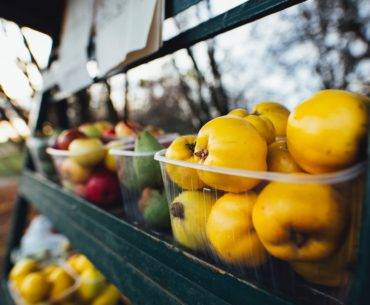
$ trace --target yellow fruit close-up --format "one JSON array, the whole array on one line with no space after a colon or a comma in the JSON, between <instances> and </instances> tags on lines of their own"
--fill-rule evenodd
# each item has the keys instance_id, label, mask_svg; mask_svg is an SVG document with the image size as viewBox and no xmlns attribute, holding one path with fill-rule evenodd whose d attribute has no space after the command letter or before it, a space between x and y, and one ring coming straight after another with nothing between
<instances>
[{"instance_id":1,"label":"yellow fruit close-up","mask_svg":"<svg viewBox=\"0 0 370 305\"><path fill-rule=\"evenodd\" d=\"M172 230L175 239L181 244L194 250L204 250L207 246L206 227L208 216L215 201L215 197L210 193L195 191L184 191L175 198L170 205L170 210Z\"/></svg>"},{"instance_id":2,"label":"yellow fruit close-up","mask_svg":"<svg viewBox=\"0 0 370 305\"><path fill-rule=\"evenodd\" d=\"M199 178L196 170L191 168L184 167L176 165L166 164L166 171L172 181L182 188L185 189L194 190L202 188L204 184ZM177 138L173 141L166 151L165 157L173 160L177 160L191 162L195 162L194 154L193 156L196 140L196 136L192 135L185 135Z\"/></svg>"},{"instance_id":3,"label":"yellow fruit close-up","mask_svg":"<svg viewBox=\"0 0 370 305\"><path fill-rule=\"evenodd\" d=\"M243 194L235 194L229 193L224 195L216 201L212 209L208 218L206 230L208 239L213 248L219 257L226 262L233 264L243 264L251 267L255 267L261 265L267 261L267 253L257 235L254 229L252 218L252 212L257 196L254 192L250 192Z\"/></svg>"},{"instance_id":4,"label":"yellow fruit close-up","mask_svg":"<svg viewBox=\"0 0 370 305\"><path fill-rule=\"evenodd\" d=\"M117 304L120 299L120 293L119 291L114 285L110 284L92 301L91 305L113 305Z\"/></svg>"},{"instance_id":5,"label":"yellow fruit close-up","mask_svg":"<svg viewBox=\"0 0 370 305\"><path fill-rule=\"evenodd\" d=\"M27 275L37 270L38 268L38 264L36 260L28 258L21 260L17 262L11 270L9 277L11 280L15 280L22 279Z\"/></svg>"},{"instance_id":6,"label":"yellow fruit close-up","mask_svg":"<svg viewBox=\"0 0 370 305\"><path fill-rule=\"evenodd\" d=\"M73 270L75 272L78 274L80 274L85 270L92 268L94 268L93 264L89 261L87 257L81 254L74 254L67 259L67 265L69 265Z\"/></svg>"},{"instance_id":7,"label":"yellow fruit close-up","mask_svg":"<svg viewBox=\"0 0 370 305\"><path fill-rule=\"evenodd\" d=\"M292 173L301 172L303 171L297 163L293 158L288 150L286 140L279 140L271 144L268 148L268 154L267 158L268 170L273 172Z\"/></svg>"},{"instance_id":8,"label":"yellow fruit close-up","mask_svg":"<svg viewBox=\"0 0 370 305\"><path fill-rule=\"evenodd\" d=\"M49 274L48 278L47 278L51 288L50 289L50 297L54 299L60 298L61 296L65 295L66 291L72 287L74 283L74 280L62 267L58 266Z\"/></svg>"},{"instance_id":9,"label":"yellow fruit close-up","mask_svg":"<svg viewBox=\"0 0 370 305\"><path fill-rule=\"evenodd\" d=\"M260 134L266 141L267 145L268 144L272 143L275 139L275 129L273 125L269 119L255 115L249 115L243 118L253 125ZM271 125L267 122L268 121L270 121Z\"/></svg>"},{"instance_id":10,"label":"yellow fruit close-up","mask_svg":"<svg viewBox=\"0 0 370 305\"><path fill-rule=\"evenodd\" d=\"M269 112L277 112L279 111L284 112L289 114L289 110L286 107L279 103L270 101L264 101L266 102L261 102L253 106L252 113L257 114L261 114Z\"/></svg>"},{"instance_id":11,"label":"yellow fruit close-up","mask_svg":"<svg viewBox=\"0 0 370 305\"><path fill-rule=\"evenodd\" d=\"M326 258L333 254L339 246L343 238L344 230L347 226L348 214L348 209L339 193L330 186L326 185L312 184L295 184L276 182L271 182L262 191L259 195L253 210L253 224L261 241L270 254L283 260L294 261L318 261Z\"/></svg>"},{"instance_id":12,"label":"yellow fruit close-up","mask_svg":"<svg viewBox=\"0 0 370 305\"><path fill-rule=\"evenodd\" d=\"M275 129L276 136L283 137L286 135L286 129L288 118L290 113L288 109L282 105L278 103L274 102L262 102L254 106L252 113L259 116L269 119L272 123Z\"/></svg>"},{"instance_id":13,"label":"yellow fruit close-up","mask_svg":"<svg viewBox=\"0 0 370 305\"><path fill-rule=\"evenodd\" d=\"M41 270L46 277L48 278L51 273L58 268L60 267L57 265L51 264L53 265L49 265L45 267Z\"/></svg>"},{"instance_id":14,"label":"yellow fruit close-up","mask_svg":"<svg viewBox=\"0 0 370 305\"><path fill-rule=\"evenodd\" d=\"M32 303L36 303L40 302L44 300L48 297L49 288L49 284L45 275L41 272L34 272L25 276L25 277L20 288L20 293L23 298L28 302Z\"/></svg>"},{"instance_id":15,"label":"yellow fruit close-up","mask_svg":"<svg viewBox=\"0 0 370 305\"><path fill-rule=\"evenodd\" d=\"M355 238L352 236L348 236L345 242L335 254L324 260L317 262L292 262L291 265L295 272L311 283L332 287L344 286L348 284L351 276L351 271L354 266L356 259L356 253Z\"/></svg>"},{"instance_id":16,"label":"yellow fruit close-up","mask_svg":"<svg viewBox=\"0 0 370 305\"><path fill-rule=\"evenodd\" d=\"M267 145L265 140L253 126L244 119L233 116L222 116L214 119L205 124L198 133L194 154L198 163L204 165L258 171L265 171L267 168L266 158L267 154ZM225 191L237 193L246 191L257 185L260 181L257 179L217 173L209 171L198 170L198 174L201 180L206 184L214 188Z\"/></svg>"},{"instance_id":17,"label":"yellow fruit close-up","mask_svg":"<svg viewBox=\"0 0 370 305\"><path fill-rule=\"evenodd\" d=\"M305 171L315 174L330 172L339 170L347 167L353 164L359 160L367 136L368 118L366 107L359 95L340 90L324 90L317 93L296 107L289 117L287 132L288 149L296 161Z\"/></svg>"},{"instance_id":18,"label":"yellow fruit close-up","mask_svg":"<svg viewBox=\"0 0 370 305\"><path fill-rule=\"evenodd\" d=\"M244 117L248 115L248 111L246 109L242 108L237 108L232 110L226 115L231 115L243 118Z\"/></svg>"},{"instance_id":19,"label":"yellow fruit close-up","mask_svg":"<svg viewBox=\"0 0 370 305\"><path fill-rule=\"evenodd\" d=\"M106 287L106 282L104 277L99 271L92 267L93 268L88 268L81 273L80 280L80 285L78 288L78 295L81 299L82 300L86 302L90 301L100 294L102 290Z\"/></svg>"}]
</instances>

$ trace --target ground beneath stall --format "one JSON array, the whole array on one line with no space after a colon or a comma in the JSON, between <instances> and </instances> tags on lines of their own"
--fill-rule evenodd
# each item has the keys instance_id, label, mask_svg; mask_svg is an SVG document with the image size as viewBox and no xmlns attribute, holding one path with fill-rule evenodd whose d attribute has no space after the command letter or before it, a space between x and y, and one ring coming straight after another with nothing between
<instances>
[{"instance_id":1,"label":"ground beneath stall","mask_svg":"<svg viewBox=\"0 0 370 305\"><path fill-rule=\"evenodd\" d=\"M10 224L12 207L13 207L13 203L16 195L18 184L18 178L6 178L0 177L0 270L2 270L2 267L6 249L7 239Z\"/></svg>"}]
</instances>

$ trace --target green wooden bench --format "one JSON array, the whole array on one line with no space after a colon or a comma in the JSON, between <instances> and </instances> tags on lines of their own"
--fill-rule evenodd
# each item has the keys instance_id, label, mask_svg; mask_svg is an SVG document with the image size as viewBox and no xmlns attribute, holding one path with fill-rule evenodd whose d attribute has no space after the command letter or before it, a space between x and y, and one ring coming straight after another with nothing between
<instances>
[{"instance_id":1,"label":"green wooden bench","mask_svg":"<svg viewBox=\"0 0 370 305\"><path fill-rule=\"evenodd\" d=\"M205 260L179 248L169 240L162 239L136 227L125 221L94 206L42 177L35 175L32 164L28 157L27 166L20 181L20 190L13 215L13 222L8 245L8 258L0 290L0 304L13 304L8 294L5 278L10 269L9 252L18 244L25 226L26 218L30 203L51 220L57 229L67 236L76 248L87 255L99 269L131 299L134 304L145 305L163 304L220 305L232 304L237 305L283 305L304 303L289 292L285 294L270 288L266 289L260 288L249 282L243 277L239 277L230 271L211 264ZM137 61L122 69L116 69L103 77L95 80L100 81L110 76L127 71L132 68L194 44L304 1L284 0L250 0L238 6L208 20L164 42L163 46L158 52ZM370 210L368 206L370 185L367 181L367 192L364 206L358 264L356 276L350 289L350 305L369 305L370 292L366 289L370 284L370 261L368 257L370 250ZM34 132L40 129L46 117L48 106L55 101L51 92L47 87L40 102L34 107L35 118L30 124ZM304 304L341 304L338 300L308 288L303 288L295 293L310 302ZM166 18L172 17L202 1L200 0L166 0ZM68 127L68 120L64 115L65 111L59 111L62 128ZM61 110L67 105L61 99L60 104Z\"/></svg>"}]
</instances>

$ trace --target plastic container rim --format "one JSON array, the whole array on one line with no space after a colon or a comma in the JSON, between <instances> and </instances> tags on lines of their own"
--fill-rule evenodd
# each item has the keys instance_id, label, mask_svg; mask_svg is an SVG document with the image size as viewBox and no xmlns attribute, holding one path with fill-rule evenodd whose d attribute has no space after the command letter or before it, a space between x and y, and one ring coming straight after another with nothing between
<instances>
[{"instance_id":1,"label":"plastic container rim","mask_svg":"<svg viewBox=\"0 0 370 305\"><path fill-rule=\"evenodd\" d=\"M133 150L128 150L127 147L125 147L126 149L113 148L109 150L109 154L115 156L121 156L140 157L147 157L154 156L157 152L158 151L148 152L136 152Z\"/></svg>"},{"instance_id":2,"label":"plastic container rim","mask_svg":"<svg viewBox=\"0 0 370 305\"><path fill-rule=\"evenodd\" d=\"M136 152L132 149L134 149L134 144L126 144L128 145L123 145L123 149L122 147L116 147L109 149L109 154L115 156L121 156L140 157L148 157L153 156L159 151L140 152ZM162 144L166 142L167 141L172 141L179 135L176 133L168 133L170 134L165 134L158 138L158 142Z\"/></svg>"},{"instance_id":3,"label":"plastic container rim","mask_svg":"<svg viewBox=\"0 0 370 305\"><path fill-rule=\"evenodd\" d=\"M162 163L163 163L200 170L222 174L265 180L272 181L293 183L298 184L306 184L308 183L313 184L317 183L328 184L334 184L348 181L359 176L362 173L366 171L367 163L366 161L358 163L346 169L330 173L311 175L313 174L299 173L284 173L261 171L256 171L213 166L209 166L201 164L178 160L170 159L165 157L166 148L155 153L154 159Z\"/></svg>"}]
</instances>

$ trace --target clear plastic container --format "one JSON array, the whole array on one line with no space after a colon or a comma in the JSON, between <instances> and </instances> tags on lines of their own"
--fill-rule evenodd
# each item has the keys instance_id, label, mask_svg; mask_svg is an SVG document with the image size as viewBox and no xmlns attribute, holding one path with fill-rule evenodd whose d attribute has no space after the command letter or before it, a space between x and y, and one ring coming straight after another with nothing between
<instances>
[{"instance_id":1,"label":"clear plastic container","mask_svg":"<svg viewBox=\"0 0 370 305\"><path fill-rule=\"evenodd\" d=\"M11 296L13 300L16 305L40 305L59 304L63 304L64 302L71 303L77 302L77 292L80 286L81 282L78 275L64 262L59 262L54 265L60 267L73 279L73 283L70 287L66 289L61 293L54 297L50 297L46 300L41 302L35 303L31 303L25 300L22 296L19 290L16 286L12 281L8 281L8 288ZM48 266L43 266L46 267Z\"/></svg>"},{"instance_id":2,"label":"clear plastic container","mask_svg":"<svg viewBox=\"0 0 370 305\"><path fill-rule=\"evenodd\" d=\"M362 163L338 172L319 175L311 175L302 173L292 174L285 174L273 172L251 171L228 168L206 166L201 164L167 159L164 150L156 153L155 159L160 162L163 179L170 212L172 232L177 244L213 263L225 270L258 286L287 297L303 304L317 305L332 304L346 304L349 287L354 276L353 272L356 262L362 203L364 174L367 165ZM227 185L239 185L239 193L226 192ZM204 184L201 179L205 175L218 189Z\"/></svg>"},{"instance_id":3,"label":"clear plastic container","mask_svg":"<svg viewBox=\"0 0 370 305\"><path fill-rule=\"evenodd\" d=\"M114 166L107 164L112 162L108 161L107 157L97 164L93 166L84 166L75 161L68 150L60 150L48 147L47 152L52 158L60 182L64 188L75 193L77 195L90 201L103 208L110 208L119 204L121 199L119 185Z\"/></svg>"},{"instance_id":4,"label":"clear plastic container","mask_svg":"<svg viewBox=\"0 0 370 305\"><path fill-rule=\"evenodd\" d=\"M26 144L29 150L36 172L42 175L47 178L52 179L56 178L56 173L54 169L53 163L50 157L46 152L46 150L50 145L51 138L47 137L31 137L27 140Z\"/></svg>"},{"instance_id":5,"label":"clear plastic container","mask_svg":"<svg viewBox=\"0 0 370 305\"><path fill-rule=\"evenodd\" d=\"M110 153L116 157L117 172L120 183L123 204L126 218L131 222L140 226L162 232L169 231L170 227L170 222L168 204L164 190L159 162L154 160L154 156L156 152L135 152L133 146L127 146L123 149L111 149ZM169 144L174 138L167 137L162 144Z\"/></svg>"}]
</instances>

